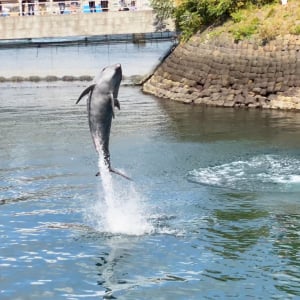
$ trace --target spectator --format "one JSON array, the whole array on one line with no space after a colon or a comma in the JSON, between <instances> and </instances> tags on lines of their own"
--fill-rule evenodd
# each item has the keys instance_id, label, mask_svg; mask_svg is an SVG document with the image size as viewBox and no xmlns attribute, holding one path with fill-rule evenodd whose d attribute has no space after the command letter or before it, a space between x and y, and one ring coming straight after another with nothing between
<instances>
[{"instance_id":1,"label":"spectator","mask_svg":"<svg viewBox=\"0 0 300 300\"><path fill-rule=\"evenodd\" d=\"M77 13L79 7L79 3L77 1L73 1L70 3L70 7L71 13Z\"/></svg>"},{"instance_id":2,"label":"spectator","mask_svg":"<svg viewBox=\"0 0 300 300\"><path fill-rule=\"evenodd\" d=\"M34 1L36 0L29 0L27 1L28 5L28 15L34 15L34 8L35 6Z\"/></svg>"},{"instance_id":3,"label":"spectator","mask_svg":"<svg viewBox=\"0 0 300 300\"><path fill-rule=\"evenodd\" d=\"M22 6L21 4L22 8L22 16L26 15L25 14L25 6L26 0L22 0L21 2Z\"/></svg>"},{"instance_id":4,"label":"spectator","mask_svg":"<svg viewBox=\"0 0 300 300\"><path fill-rule=\"evenodd\" d=\"M27 13L29 15L34 15L34 0L22 0L22 14L23 16L26 15L25 10L26 12L26 3L27 5Z\"/></svg>"},{"instance_id":5,"label":"spectator","mask_svg":"<svg viewBox=\"0 0 300 300\"><path fill-rule=\"evenodd\" d=\"M89 1L89 6L91 14L92 13L96 12L96 8L95 1Z\"/></svg>"},{"instance_id":6,"label":"spectator","mask_svg":"<svg viewBox=\"0 0 300 300\"><path fill-rule=\"evenodd\" d=\"M136 1L131 1L130 6L130 10L132 10L132 11L136 10Z\"/></svg>"},{"instance_id":7,"label":"spectator","mask_svg":"<svg viewBox=\"0 0 300 300\"><path fill-rule=\"evenodd\" d=\"M39 13L40 15L44 15L46 12L46 0L38 0Z\"/></svg>"},{"instance_id":8,"label":"spectator","mask_svg":"<svg viewBox=\"0 0 300 300\"><path fill-rule=\"evenodd\" d=\"M100 1L101 8L103 12L107 12L108 10L108 1Z\"/></svg>"},{"instance_id":9,"label":"spectator","mask_svg":"<svg viewBox=\"0 0 300 300\"><path fill-rule=\"evenodd\" d=\"M58 3L60 14L64 14L66 3L65 5L65 0L54 0L55 2L59 2Z\"/></svg>"},{"instance_id":10,"label":"spectator","mask_svg":"<svg viewBox=\"0 0 300 300\"><path fill-rule=\"evenodd\" d=\"M125 0L120 0L119 3L119 5L122 7L120 8L126 7L126 5Z\"/></svg>"},{"instance_id":11,"label":"spectator","mask_svg":"<svg viewBox=\"0 0 300 300\"><path fill-rule=\"evenodd\" d=\"M119 2L120 6L119 11L129 11L129 8L124 0L120 0Z\"/></svg>"}]
</instances>

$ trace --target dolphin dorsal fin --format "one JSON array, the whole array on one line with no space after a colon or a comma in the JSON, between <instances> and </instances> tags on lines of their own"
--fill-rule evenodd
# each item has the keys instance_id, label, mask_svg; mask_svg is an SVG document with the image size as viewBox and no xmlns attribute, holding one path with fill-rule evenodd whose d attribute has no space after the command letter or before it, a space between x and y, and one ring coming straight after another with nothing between
<instances>
[{"instance_id":1,"label":"dolphin dorsal fin","mask_svg":"<svg viewBox=\"0 0 300 300\"><path fill-rule=\"evenodd\" d=\"M94 84L90 86L83 91L79 97L76 103L77 105L81 99L86 95L91 92L92 92L95 87L96 84Z\"/></svg>"}]
</instances>

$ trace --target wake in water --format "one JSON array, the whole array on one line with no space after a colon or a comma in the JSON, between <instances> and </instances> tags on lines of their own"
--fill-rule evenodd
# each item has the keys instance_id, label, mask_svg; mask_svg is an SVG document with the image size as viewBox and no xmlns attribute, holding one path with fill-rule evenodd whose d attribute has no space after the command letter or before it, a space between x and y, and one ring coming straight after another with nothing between
<instances>
[{"instance_id":1,"label":"wake in water","mask_svg":"<svg viewBox=\"0 0 300 300\"><path fill-rule=\"evenodd\" d=\"M101 180L100 180L98 188L98 198L93 206L92 205L86 214L86 218L91 225L98 231L102 232L115 234L138 235L148 234L153 232L153 227L149 220L150 216L146 212L146 208L142 197L136 190L132 182L122 180L118 181L114 179L105 164L103 159L99 158L98 162Z\"/></svg>"},{"instance_id":2,"label":"wake in water","mask_svg":"<svg viewBox=\"0 0 300 300\"><path fill-rule=\"evenodd\" d=\"M188 180L192 182L201 184L246 191L251 191L298 192L300 191L300 160L290 157L285 157L277 155L260 155L247 160L240 160L229 163L206 168L202 168L191 171L188 175Z\"/></svg>"}]
</instances>

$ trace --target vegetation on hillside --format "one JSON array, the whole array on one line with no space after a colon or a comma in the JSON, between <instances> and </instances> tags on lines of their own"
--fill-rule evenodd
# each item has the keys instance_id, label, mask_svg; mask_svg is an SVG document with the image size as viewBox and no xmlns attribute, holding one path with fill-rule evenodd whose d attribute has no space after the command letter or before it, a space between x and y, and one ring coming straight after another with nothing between
<instances>
[{"instance_id":1,"label":"vegetation on hillside","mask_svg":"<svg viewBox=\"0 0 300 300\"><path fill-rule=\"evenodd\" d=\"M157 15L159 22L163 23L163 20L171 17L175 20L176 26L181 33L181 39L184 41L188 40L193 34L210 26L216 26L226 23L226 30L231 33L236 41L245 39L257 33L264 42L269 41L279 34L285 33L300 34L300 17L300 4L297 3L298 0L289 0L287 7L282 7L279 0L182 0L179 5L175 6L173 0L152 0L152 5Z\"/></svg>"}]
</instances>

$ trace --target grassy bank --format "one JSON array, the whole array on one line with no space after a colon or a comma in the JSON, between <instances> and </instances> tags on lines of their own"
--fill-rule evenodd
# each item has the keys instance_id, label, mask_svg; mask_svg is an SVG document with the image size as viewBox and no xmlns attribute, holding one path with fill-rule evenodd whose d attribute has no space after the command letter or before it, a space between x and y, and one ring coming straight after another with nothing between
<instances>
[{"instance_id":1,"label":"grassy bank","mask_svg":"<svg viewBox=\"0 0 300 300\"><path fill-rule=\"evenodd\" d=\"M162 21L170 17L174 18L177 28L181 33L181 41L186 41L197 32L205 30L208 28L213 29L215 34L230 33L234 38L237 41L249 38L256 34L264 43L276 38L276 36L289 34L300 35L300 5L299 0L288 0L288 5L282 5L280 0L186 0L178 1L174 7L174 0L152 0L152 5L157 15L157 19Z\"/></svg>"},{"instance_id":2,"label":"grassy bank","mask_svg":"<svg viewBox=\"0 0 300 300\"><path fill-rule=\"evenodd\" d=\"M210 34L218 35L224 33L228 33L232 35L235 41L243 40L255 36L265 43L274 39L278 36L288 35L286 34L300 35L300 4L298 0L289 0L288 5L284 6L278 3L267 5L260 8L254 7L248 7L247 9L243 9L231 14L231 19L220 26L216 27Z\"/></svg>"}]
</instances>

